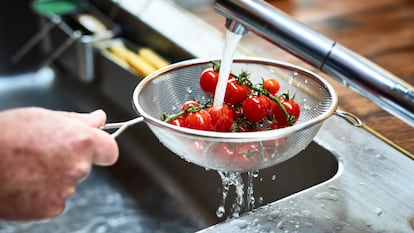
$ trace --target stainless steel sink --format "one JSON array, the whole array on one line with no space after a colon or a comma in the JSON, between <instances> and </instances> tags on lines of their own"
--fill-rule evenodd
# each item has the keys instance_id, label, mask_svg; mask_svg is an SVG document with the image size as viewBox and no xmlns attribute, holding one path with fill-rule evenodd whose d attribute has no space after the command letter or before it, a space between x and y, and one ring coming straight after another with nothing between
<instances>
[{"instance_id":1,"label":"stainless steel sink","mask_svg":"<svg viewBox=\"0 0 414 233\"><path fill-rule=\"evenodd\" d=\"M186 162L166 149L143 123L130 128L117 138L121 151L120 159L114 167L95 167L86 181L81 184L76 194L71 198L63 215L53 220L25 223L0 221L0 232L140 232L250 232L255 231L272 232L402 232L410 228L409 221L414 214L413 188L411 180L414 170L412 161L361 128L357 129L338 117L332 116L324 125L313 142L301 153L282 164L260 171L260 176L253 179L257 210L242 214L238 219L219 218L214 214L220 203L222 185L217 173ZM95 82L86 84L63 70L57 64L42 69L35 73L0 77L0 109L22 106L40 106L49 108L84 112L102 108L109 114L109 121L122 121L135 117L130 98L133 89L140 79L117 66L96 50L97 55L96 64L98 77ZM222 35L213 33L208 26L163 0L146 1L145 10L135 12L120 8L117 20L124 24L125 35L136 43L149 45L173 62L187 58L202 56L221 56ZM168 15L174 25L183 25L203 40L209 41L211 46L200 47L191 36L169 31L161 17L149 17L155 12ZM96 1L103 11L111 11L111 1ZM393 179L387 179L383 172ZM385 187L391 187L389 193ZM397 207L397 211L390 210Z\"/></svg>"},{"instance_id":2,"label":"stainless steel sink","mask_svg":"<svg viewBox=\"0 0 414 233\"><path fill-rule=\"evenodd\" d=\"M185 161L172 153L160 143L144 123L130 128L117 139L121 150L120 160L115 166L106 168L96 167L86 181L81 184L75 196L71 198L63 215L53 220L25 223L0 221L0 232L41 232L84 232L193 232L223 221L229 216L218 218L215 213L220 203L222 187L221 180L216 171L208 170ZM31 72L0 76L0 109L5 109L24 106L38 106L54 109L85 112L102 108L109 114L109 121L121 121L135 117L131 102L132 91L141 78L117 65L96 48L95 53L96 80L91 83L85 83L75 76L76 72L67 72L66 67L59 64L59 58L55 65ZM254 195L256 199L255 207L262 206L301 191L330 179L338 172L338 161L331 153L316 143L311 143L309 147L297 156L277 166L262 170L259 176L254 178ZM167 36L151 28L143 21L138 20L124 11L118 20L123 23L128 22L136 27L125 32L125 37L136 33L149 36L136 39L132 35L129 39L140 45L144 44L151 46L173 62L184 59L198 56L197 52L183 48L173 39L168 41ZM230 193L226 207L228 212L235 196ZM150 39L163 43L147 44Z\"/></svg>"}]
</instances>

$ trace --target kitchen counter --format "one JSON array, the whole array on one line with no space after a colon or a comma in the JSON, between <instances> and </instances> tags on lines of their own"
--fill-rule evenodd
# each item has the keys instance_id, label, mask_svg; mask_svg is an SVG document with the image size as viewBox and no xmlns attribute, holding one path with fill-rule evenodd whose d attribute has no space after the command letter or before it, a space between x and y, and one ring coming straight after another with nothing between
<instances>
[{"instance_id":1,"label":"kitchen counter","mask_svg":"<svg viewBox=\"0 0 414 233\"><path fill-rule=\"evenodd\" d=\"M267 2L273 5L317 32L364 56L414 86L414 69L411 63L414 57L414 31L411 26L414 19L414 3L409 0L383 0L364 2L353 0L347 1L335 0L331 1L317 0L272 0ZM390 142L410 156L414 153L414 128L383 110L375 104L324 74L316 71L323 76L333 85L339 96L339 105L343 110L348 111L358 116L364 123L365 127L373 130L386 140ZM240 42L241 46L255 55L285 61L315 70L302 61L252 33L247 33ZM213 12L212 4L204 4L202 8L193 4L187 7L193 13L220 31L224 33L224 17L217 17L217 13Z\"/></svg>"}]
</instances>

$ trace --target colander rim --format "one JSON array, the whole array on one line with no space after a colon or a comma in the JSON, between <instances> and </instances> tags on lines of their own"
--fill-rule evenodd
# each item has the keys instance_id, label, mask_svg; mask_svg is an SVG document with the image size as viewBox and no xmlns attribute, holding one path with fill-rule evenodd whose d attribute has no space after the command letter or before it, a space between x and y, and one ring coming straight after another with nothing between
<instances>
[{"instance_id":1,"label":"colander rim","mask_svg":"<svg viewBox=\"0 0 414 233\"><path fill-rule=\"evenodd\" d=\"M135 88L133 94L133 106L138 115L143 117L145 122L157 127L170 130L176 133L180 133L189 136L212 140L218 140L222 139L234 141L242 140L247 141L269 140L287 136L288 135L301 131L321 123L329 117L336 111L338 103L338 96L332 85L319 75L305 68L289 63L281 61L260 57L255 57L251 56L245 57L237 56L233 58L233 62L238 63L244 62L249 63L259 63L259 64L276 66L280 68L286 68L300 72L305 73L321 83L323 87L327 90L332 100L332 104L325 112L310 120L288 127L278 129L261 131L247 132L222 132L198 130L177 126L167 123L148 114L141 108L138 97L142 90L154 79L165 73L181 68L198 64L206 64L216 60L222 60L218 57L196 58L185 60L169 65L154 72L142 79Z\"/></svg>"}]
</instances>

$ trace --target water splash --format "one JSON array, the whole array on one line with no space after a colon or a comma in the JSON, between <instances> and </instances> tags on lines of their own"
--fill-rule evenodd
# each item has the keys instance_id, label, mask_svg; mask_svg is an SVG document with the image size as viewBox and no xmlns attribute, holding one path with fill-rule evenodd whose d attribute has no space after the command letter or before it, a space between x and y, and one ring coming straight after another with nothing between
<instances>
[{"instance_id":1,"label":"water splash","mask_svg":"<svg viewBox=\"0 0 414 233\"><path fill-rule=\"evenodd\" d=\"M222 182L222 198L219 206L215 214L220 218L224 217L226 211L225 206L227 199L228 194L231 186L235 186L235 191L236 197L234 202L231 208L231 217L238 217L241 213L244 202L244 183L240 172L229 172L217 171L220 177Z\"/></svg>"},{"instance_id":2,"label":"water splash","mask_svg":"<svg viewBox=\"0 0 414 233\"><path fill-rule=\"evenodd\" d=\"M220 218L224 217L226 213L226 204L229 194L231 187L234 187L235 195L235 199L231 206L230 213L228 214L231 218L238 217L242 211L251 211L255 208L256 200L254 196L254 187L253 180L259 176L259 171L251 171L247 173L246 186L240 172L228 172L218 171L222 184L222 198L218 207L216 211L216 215ZM259 197L259 203L261 204L264 202L263 197ZM244 192L246 188L246 193Z\"/></svg>"}]
</instances>

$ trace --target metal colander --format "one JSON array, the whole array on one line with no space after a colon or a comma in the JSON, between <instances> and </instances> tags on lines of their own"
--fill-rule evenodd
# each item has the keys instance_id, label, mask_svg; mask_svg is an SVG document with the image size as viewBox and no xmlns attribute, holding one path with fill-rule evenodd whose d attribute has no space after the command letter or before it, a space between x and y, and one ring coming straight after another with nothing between
<instances>
[{"instance_id":1,"label":"metal colander","mask_svg":"<svg viewBox=\"0 0 414 233\"><path fill-rule=\"evenodd\" d=\"M205 168L223 171L237 171L242 172L262 169L282 162L292 157L307 147L318 131L323 121L335 112L338 100L334 89L324 79L309 71L293 65L261 58L234 58L231 70L237 74L243 71L250 73L250 78L253 83L261 82L263 78L274 77L279 80L281 93L287 91L291 94L295 94L295 99L301 107L301 115L294 126L280 129L256 132L216 132L197 130L175 126L164 122L160 120L163 113L177 113L184 102L190 100L196 100L203 103L212 98L202 91L199 85L199 76L204 69L212 66L211 61L220 59L193 59L173 64L150 75L141 81L135 89L133 95L133 103L136 110L141 117L123 124L119 130L118 134L130 124L145 121L163 145L182 158Z\"/></svg>"}]
</instances>

